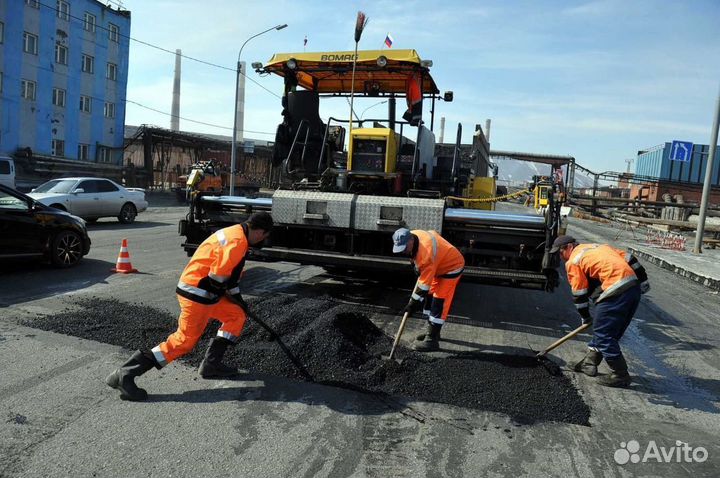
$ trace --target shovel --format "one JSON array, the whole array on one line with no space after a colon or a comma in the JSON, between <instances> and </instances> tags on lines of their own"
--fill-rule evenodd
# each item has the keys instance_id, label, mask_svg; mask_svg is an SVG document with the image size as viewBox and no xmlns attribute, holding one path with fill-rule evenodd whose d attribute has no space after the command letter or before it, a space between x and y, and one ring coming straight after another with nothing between
<instances>
[{"instance_id":1,"label":"shovel","mask_svg":"<svg viewBox=\"0 0 720 478\"><path fill-rule=\"evenodd\" d=\"M409 312L405 312L401 321L399 328L397 332L389 355L387 356L382 356L382 360L393 360L394 354L396 349L404 330L407 320L409 316ZM402 360L395 359L397 363L402 363Z\"/></svg>"},{"instance_id":2,"label":"shovel","mask_svg":"<svg viewBox=\"0 0 720 478\"><path fill-rule=\"evenodd\" d=\"M591 324L582 324L581 326L570 332L561 338L554 342L544 350L536 354L536 358L540 359L544 359L547 354L548 353L561 345L578 334L585 330L591 326Z\"/></svg>"},{"instance_id":3,"label":"shovel","mask_svg":"<svg viewBox=\"0 0 720 478\"><path fill-rule=\"evenodd\" d=\"M271 337L280 347L288 358L305 379L311 382L315 381L313 377L303 365L300 361L289 349L280 338L280 336L266 323L257 317L254 313L250 311L246 304L233 299L231 296L226 296L233 302L245 310L246 315L269 333Z\"/></svg>"},{"instance_id":4,"label":"shovel","mask_svg":"<svg viewBox=\"0 0 720 478\"><path fill-rule=\"evenodd\" d=\"M589 328L591 324L582 324L582 325L554 342L544 350L536 353L535 357L540 364L552 375L556 376L561 374L560 368L558 365L547 358L547 354L581 332Z\"/></svg>"}]
</instances>

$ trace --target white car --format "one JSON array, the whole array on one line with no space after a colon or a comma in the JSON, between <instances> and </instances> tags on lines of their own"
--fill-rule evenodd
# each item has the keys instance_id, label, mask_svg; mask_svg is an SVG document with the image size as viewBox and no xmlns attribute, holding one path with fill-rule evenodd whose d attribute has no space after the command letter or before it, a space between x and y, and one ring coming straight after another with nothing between
<instances>
[{"instance_id":1,"label":"white car","mask_svg":"<svg viewBox=\"0 0 720 478\"><path fill-rule=\"evenodd\" d=\"M34 189L28 195L42 204L69 212L86 220L92 222L102 217L117 217L122 224L129 224L133 222L137 214L146 210L148 206L145 196L145 190L138 188L126 188L108 179L88 177L76 177L56 179L49 181Z\"/></svg>"}]
</instances>

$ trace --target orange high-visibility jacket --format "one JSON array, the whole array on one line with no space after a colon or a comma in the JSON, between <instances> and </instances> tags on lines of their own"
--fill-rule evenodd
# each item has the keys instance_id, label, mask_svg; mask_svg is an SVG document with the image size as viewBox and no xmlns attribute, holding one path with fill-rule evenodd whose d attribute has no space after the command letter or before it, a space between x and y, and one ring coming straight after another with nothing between
<instances>
[{"instance_id":1,"label":"orange high-visibility jacket","mask_svg":"<svg viewBox=\"0 0 720 478\"><path fill-rule=\"evenodd\" d=\"M412 230L411 232L417 239L415 247L416 251L413 256L413 262L420 275L416 288L412 295L413 299L420 300L429 291L433 281L437 278L455 278L460 276L464 269L465 262L462 254L436 231Z\"/></svg>"},{"instance_id":2,"label":"orange high-visibility jacket","mask_svg":"<svg viewBox=\"0 0 720 478\"><path fill-rule=\"evenodd\" d=\"M202 242L183 271L176 289L177 294L194 301L204 304L216 304L226 292L231 295L240 294L238 283L244 266L249 246L247 238L247 225L242 224L232 226L219 230Z\"/></svg>"},{"instance_id":3,"label":"orange high-visibility jacket","mask_svg":"<svg viewBox=\"0 0 720 478\"><path fill-rule=\"evenodd\" d=\"M627 261L626 252L607 245L593 244L579 244L574 249L565 265L576 307L583 317L589 315L588 305L590 296L593 292L593 285L599 284L601 291L596 301L597 302L621 293L637 283L637 276Z\"/></svg>"}]
</instances>

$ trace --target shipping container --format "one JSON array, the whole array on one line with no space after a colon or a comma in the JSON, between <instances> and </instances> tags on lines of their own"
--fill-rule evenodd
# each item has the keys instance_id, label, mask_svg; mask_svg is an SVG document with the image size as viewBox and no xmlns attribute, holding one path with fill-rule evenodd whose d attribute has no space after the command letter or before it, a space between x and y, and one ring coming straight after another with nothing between
<instances>
[{"instance_id":1,"label":"shipping container","mask_svg":"<svg viewBox=\"0 0 720 478\"><path fill-rule=\"evenodd\" d=\"M638 152L635 175L656 178L663 180L703 185L709 150L709 145L694 144L688 161L671 160L671 142L666 143ZM717 157L713 165L711 184L715 186L720 186L720 161ZM716 149L716 157L720 151L720 149Z\"/></svg>"}]
</instances>

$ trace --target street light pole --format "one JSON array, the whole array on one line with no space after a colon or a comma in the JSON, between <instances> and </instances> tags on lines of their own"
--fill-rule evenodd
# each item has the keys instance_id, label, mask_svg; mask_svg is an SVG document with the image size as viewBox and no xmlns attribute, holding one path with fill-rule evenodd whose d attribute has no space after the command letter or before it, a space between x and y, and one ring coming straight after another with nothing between
<instances>
[{"instance_id":1,"label":"street light pole","mask_svg":"<svg viewBox=\"0 0 720 478\"><path fill-rule=\"evenodd\" d=\"M385 100L376 103L368 107L363 110L360 116L360 120L361 119L364 117L364 113L370 109L374 107L388 102Z\"/></svg>"},{"instance_id":2,"label":"street light pole","mask_svg":"<svg viewBox=\"0 0 720 478\"><path fill-rule=\"evenodd\" d=\"M718 132L720 128L720 93L719 91L716 106L713 128L711 132L711 138L709 146L708 159L706 166L706 172L704 182L700 208L693 252L696 253L702 253L702 243L704 235L706 216L711 187L713 164L716 154L716 147L718 139Z\"/></svg>"},{"instance_id":3,"label":"street light pole","mask_svg":"<svg viewBox=\"0 0 720 478\"><path fill-rule=\"evenodd\" d=\"M240 59L243 48L251 39L273 30L280 30L287 27L287 24L282 24L268 29L249 37L242 45L239 51L237 60L235 94L233 130L231 148L231 162L230 185L229 195L234 195L235 189L235 181L237 138L237 132L239 107L239 90L240 78L243 73Z\"/></svg>"}]
</instances>

